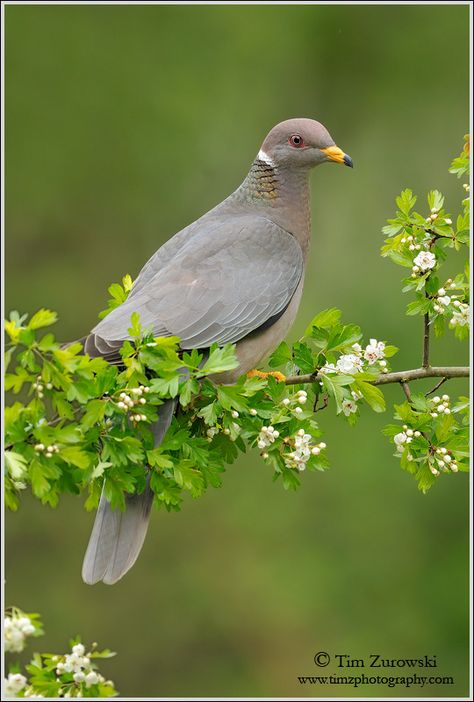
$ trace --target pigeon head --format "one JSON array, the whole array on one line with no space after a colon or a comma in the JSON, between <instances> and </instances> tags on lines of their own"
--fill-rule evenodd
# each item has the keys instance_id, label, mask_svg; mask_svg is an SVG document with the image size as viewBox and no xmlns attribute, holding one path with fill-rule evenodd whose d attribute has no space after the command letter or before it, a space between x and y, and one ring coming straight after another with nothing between
<instances>
[{"instance_id":1,"label":"pigeon head","mask_svg":"<svg viewBox=\"0 0 474 702\"><path fill-rule=\"evenodd\" d=\"M291 168L311 168L321 163L328 162L338 163L353 167L352 159L338 147L324 126L315 120L302 118L286 120L276 125L268 134L263 143L258 155L259 159L273 166L283 166Z\"/></svg>"}]
</instances>

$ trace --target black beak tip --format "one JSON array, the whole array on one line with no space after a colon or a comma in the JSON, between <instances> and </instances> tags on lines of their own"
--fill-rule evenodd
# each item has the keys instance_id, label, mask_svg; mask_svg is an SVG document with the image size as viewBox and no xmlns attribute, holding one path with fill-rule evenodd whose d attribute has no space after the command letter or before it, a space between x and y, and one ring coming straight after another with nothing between
<instances>
[{"instance_id":1,"label":"black beak tip","mask_svg":"<svg viewBox=\"0 0 474 702\"><path fill-rule=\"evenodd\" d=\"M343 160L344 164L349 167L352 168L353 168L353 162L350 156L346 154L345 153Z\"/></svg>"}]
</instances>

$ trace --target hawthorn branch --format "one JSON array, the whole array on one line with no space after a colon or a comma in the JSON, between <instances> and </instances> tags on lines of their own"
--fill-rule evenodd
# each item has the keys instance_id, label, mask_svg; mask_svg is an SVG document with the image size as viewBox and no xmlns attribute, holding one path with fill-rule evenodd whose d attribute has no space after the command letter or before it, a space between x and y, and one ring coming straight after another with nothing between
<instances>
[{"instance_id":1,"label":"hawthorn branch","mask_svg":"<svg viewBox=\"0 0 474 702\"><path fill-rule=\"evenodd\" d=\"M429 326L430 324L430 320L429 313L424 314L424 325L423 348L423 353L422 364L423 368L429 368L429 360L430 338L430 330Z\"/></svg>"},{"instance_id":2,"label":"hawthorn branch","mask_svg":"<svg viewBox=\"0 0 474 702\"><path fill-rule=\"evenodd\" d=\"M425 378L434 378L439 377L448 379L464 377L469 377L471 369L467 366L448 366L446 367L424 367L403 371L387 373L379 376L368 382L374 385L382 385L394 383L406 383ZM290 376L285 379L285 385L291 385L308 384L320 381L324 375L318 371L314 373L302 375Z\"/></svg>"}]
</instances>

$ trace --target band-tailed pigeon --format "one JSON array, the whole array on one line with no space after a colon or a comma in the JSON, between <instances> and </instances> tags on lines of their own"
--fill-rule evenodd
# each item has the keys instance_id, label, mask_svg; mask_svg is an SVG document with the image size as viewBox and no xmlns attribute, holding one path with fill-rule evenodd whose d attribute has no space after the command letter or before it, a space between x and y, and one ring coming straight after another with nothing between
<instances>
[{"instance_id":1,"label":"band-tailed pigeon","mask_svg":"<svg viewBox=\"0 0 474 702\"><path fill-rule=\"evenodd\" d=\"M295 318L301 298L310 238L309 172L315 165L330 161L352 166L352 160L335 143L323 125L311 119L291 119L278 124L269 132L243 183L220 204L168 240L146 263L135 282L127 300L96 325L84 342L85 352L113 361L128 334L131 314L138 311L143 327L152 329L156 336L179 335L182 349L204 349L213 344L235 343L240 368L217 377L218 382L234 382L238 376L252 369L280 343ZM86 583L115 583L131 568L139 554L147 531L153 494L148 486L143 493L126 496L126 511L111 508L103 492L83 565L82 576ZM160 408L158 421L152 427L156 446L160 444L171 422L175 408L175 400L167 400Z\"/></svg>"}]
</instances>

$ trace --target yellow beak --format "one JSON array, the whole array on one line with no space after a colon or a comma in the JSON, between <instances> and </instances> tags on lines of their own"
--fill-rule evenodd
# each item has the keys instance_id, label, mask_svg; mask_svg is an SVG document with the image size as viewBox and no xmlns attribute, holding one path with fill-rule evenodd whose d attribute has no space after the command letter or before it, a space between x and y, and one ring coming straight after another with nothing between
<instances>
[{"instance_id":1,"label":"yellow beak","mask_svg":"<svg viewBox=\"0 0 474 702\"><path fill-rule=\"evenodd\" d=\"M335 161L335 162L346 165L352 168L353 164L352 160L349 155L344 153L340 148L334 145L320 150L325 153L329 160Z\"/></svg>"}]
</instances>

